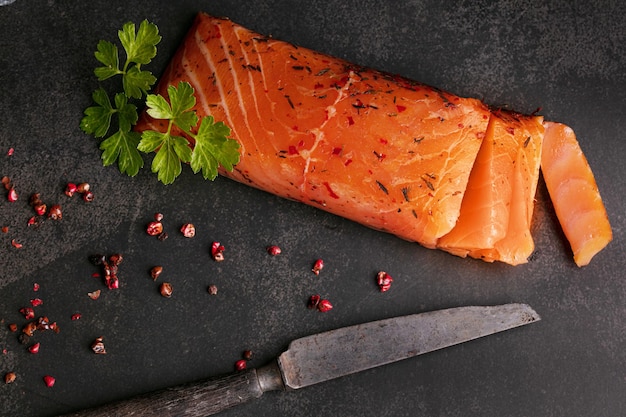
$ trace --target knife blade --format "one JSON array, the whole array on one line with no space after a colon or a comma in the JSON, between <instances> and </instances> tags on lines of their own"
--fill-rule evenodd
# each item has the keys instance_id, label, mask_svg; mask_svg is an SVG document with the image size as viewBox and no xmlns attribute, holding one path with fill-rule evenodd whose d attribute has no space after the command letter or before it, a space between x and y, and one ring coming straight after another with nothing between
<instances>
[{"instance_id":1,"label":"knife blade","mask_svg":"<svg viewBox=\"0 0 626 417\"><path fill-rule=\"evenodd\" d=\"M276 390L293 390L448 347L538 321L541 317L527 304L505 304L496 306L471 306L452 308L386 319L337 329L294 340L280 356L264 367L258 368L165 389L96 408L65 415L69 417L139 416L186 416L193 417L208 416L259 397L265 392Z\"/></svg>"}]
</instances>

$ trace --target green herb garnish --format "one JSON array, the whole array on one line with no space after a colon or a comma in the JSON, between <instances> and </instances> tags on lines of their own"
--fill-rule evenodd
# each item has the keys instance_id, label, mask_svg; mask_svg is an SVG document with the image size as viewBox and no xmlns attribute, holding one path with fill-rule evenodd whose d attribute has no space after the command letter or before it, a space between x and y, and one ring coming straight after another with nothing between
<instances>
[{"instance_id":1,"label":"green herb garnish","mask_svg":"<svg viewBox=\"0 0 626 417\"><path fill-rule=\"evenodd\" d=\"M169 120L167 131L163 133L155 131L144 131L138 149L144 152L158 151L152 163L152 171L158 174L159 180L166 184L172 183L181 172L181 162L190 162L194 174L202 170L203 178L213 180L217 176L219 163L230 171L239 160L239 143L229 138L231 131L223 122L214 123L213 116L206 116L201 121L197 133L190 131L198 125L198 118L192 109L196 102L193 88L189 83L182 81L177 86L168 86L168 95L171 105L160 95L148 94L146 101L148 114L153 118ZM192 152L189 146L189 142L185 137L173 135L172 130L173 125L177 127L188 136L195 140Z\"/></svg>"},{"instance_id":2,"label":"green herb garnish","mask_svg":"<svg viewBox=\"0 0 626 417\"><path fill-rule=\"evenodd\" d=\"M214 122L213 116L207 116L199 120L193 108L196 102L193 86L186 82L180 82L178 86L168 86L169 103L163 96L147 93L157 80L152 73L141 68L156 56L156 46L161 40L157 26L144 19L137 32L135 24L127 22L117 34L127 57L122 67L117 46L110 42L102 40L98 43L95 57L102 64L93 71L100 82L116 76L121 75L123 92L115 94L112 104L106 89L99 87L92 96L95 105L87 108L80 124L82 130L98 138L103 138L109 134L113 120L117 121L116 131L101 142L103 166L109 166L117 161L120 172L134 177L144 165L140 152L156 152L152 164L152 170L164 184L171 184L182 171L182 163L189 163L194 173L202 172L204 179L216 179L219 164L230 171L239 160L239 142L228 138L232 130L222 122ZM148 130L140 134L132 130L138 119L137 107L132 100L146 105L148 114L153 118L169 120L166 133ZM188 138L171 133L174 126L194 141L193 151Z\"/></svg>"},{"instance_id":3,"label":"green herb garnish","mask_svg":"<svg viewBox=\"0 0 626 417\"><path fill-rule=\"evenodd\" d=\"M121 70L117 45L110 42L102 40L98 43L95 58L104 65L96 68L94 72L100 82L116 75L122 75L123 88L127 97L141 99L157 80L151 72L141 70L141 65L150 63L157 53L156 45L161 41L157 26L145 20L141 23L137 34L135 24L131 22L124 24L123 29L118 32L118 36L126 53L126 60Z\"/></svg>"}]
</instances>

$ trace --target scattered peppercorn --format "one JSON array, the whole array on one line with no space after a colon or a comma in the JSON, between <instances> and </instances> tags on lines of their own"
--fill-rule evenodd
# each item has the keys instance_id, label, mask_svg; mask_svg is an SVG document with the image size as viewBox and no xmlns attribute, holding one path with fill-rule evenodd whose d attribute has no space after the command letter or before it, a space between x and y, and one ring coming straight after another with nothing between
<instances>
[{"instance_id":1,"label":"scattered peppercorn","mask_svg":"<svg viewBox=\"0 0 626 417\"><path fill-rule=\"evenodd\" d=\"M117 253L116 253L109 256L109 262L112 264L117 266L117 265L121 264L123 260L123 256L121 254Z\"/></svg>"},{"instance_id":2,"label":"scattered peppercorn","mask_svg":"<svg viewBox=\"0 0 626 417\"><path fill-rule=\"evenodd\" d=\"M309 309L316 309L318 306L321 299L322 298L318 295L311 295L310 297L307 305Z\"/></svg>"},{"instance_id":3,"label":"scattered peppercorn","mask_svg":"<svg viewBox=\"0 0 626 417\"><path fill-rule=\"evenodd\" d=\"M52 219L53 220L61 220L62 218L62 213L61 206L57 204L56 204L52 206L51 206L48 212L48 218Z\"/></svg>"},{"instance_id":4,"label":"scattered peppercorn","mask_svg":"<svg viewBox=\"0 0 626 417\"><path fill-rule=\"evenodd\" d=\"M329 300L325 299L321 299L323 300L320 300L318 305L317 308L320 312L326 312L332 309L333 307Z\"/></svg>"},{"instance_id":5,"label":"scattered peppercorn","mask_svg":"<svg viewBox=\"0 0 626 417\"><path fill-rule=\"evenodd\" d=\"M104 277L104 284L110 289L115 289L119 288L119 280L118 275L119 265L122 263L123 257L120 253L115 253L107 257L107 256L99 254L88 256L91 263L98 266L102 266Z\"/></svg>"},{"instance_id":6,"label":"scattered peppercorn","mask_svg":"<svg viewBox=\"0 0 626 417\"><path fill-rule=\"evenodd\" d=\"M42 216L46 213L47 209L47 207L45 203L41 200L41 196L40 193L34 193L30 196L29 200L29 204L31 205L38 216Z\"/></svg>"},{"instance_id":7,"label":"scattered peppercorn","mask_svg":"<svg viewBox=\"0 0 626 417\"><path fill-rule=\"evenodd\" d=\"M153 221L149 223L148 224L146 230L147 234L151 236L157 236L163 233L163 224L159 221Z\"/></svg>"},{"instance_id":8,"label":"scattered peppercorn","mask_svg":"<svg viewBox=\"0 0 626 417\"><path fill-rule=\"evenodd\" d=\"M272 245L267 247L267 251L271 256L275 256L281 254L282 252L281 248L279 246L275 245Z\"/></svg>"},{"instance_id":9,"label":"scattered peppercorn","mask_svg":"<svg viewBox=\"0 0 626 417\"><path fill-rule=\"evenodd\" d=\"M245 350L242 355L245 360L251 360L253 355L253 352L250 350Z\"/></svg>"},{"instance_id":10,"label":"scattered peppercorn","mask_svg":"<svg viewBox=\"0 0 626 417\"><path fill-rule=\"evenodd\" d=\"M101 293L101 290L95 290L97 291L89 292L88 295L92 300L94 300L98 299Z\"/></svg>"},{"instance_id":11,"label":"scattered peppercorn","mask_svg":"<svg viewBox=\"0 0 626 417\"><path fill-rule=\"evenodd\" d=\"M49 375L45 375L43 378L43 380L46 386L49 388L53 387L56 381L55 378Z\"/></svg>"},{"instance_id":12,"label":"scattered peppercorn","mask_svg":"<svg viewBox=\"0 0 626 417\"><path fill-rule=\"evenodd\" d=\"M35 314L33 308L29 307L24 307L19 310L19 312L23 315L26 320L30 320L34 318L35 316Z\"/></svg>"},{"instance_id":13,"label":"scattered peppercorn","mask_svg":"<svg viewBox=\"0 0 626 417\"><path fill-rule=\"evenodd\" d=\"M72 183L68 183L66 186L65 193L66 196L71 197L77 192L77 188L76 184Z\"/></svg>"},{"instance_id":14,"label":"scattered peppercorn","mask_svg":"<svg viewBox=\"0 0 626 417\"><path fill-rule=\"evenodd\" d=\"M164 217L162 213L158 213L158 212L154 214L154 220L158 222L160 222L162 221Z\"/></svg>"},{"instance_id":15,"label":"scattered peppercorn","mask_svg":"<svg viewBox=\"0 0 626 417\"><path fill-rule=\"evenodd\" d=\"M168 298L171 297L173 290L172 284L165 282L160 285L160 294L164 297Z\"/></svg>"},{"instance_id":16,"label":"scattered peppercorn","mask_svg":"<svg viewBox=\"0 0 626 417\"><path fill-rule=\"evenodd\" d=\"M154 281L156 281L161 274L162 274L163 268L162 266L155 266L151 269L150 274L151 276Z\"/></svg>"},{"instance_id":17,"label":"scattered peppercorn","mask_svg":"<svg viewBox=\"0 0 626 417\"><path fill-rule=\"evenodd\" d=\"M39 351L40 347L40 343L38 342L28 347L28 351L32 354L37 354Z\"/></svg>"},{"instance_id":18,"label":"scattered peppercorn","mask_svg":"<svg viewBox=\"0 0 626 417\"><path fill-rule=\"evenodd\" d=\"M38 298L34 298L36 299L31 299L30 302L33 307L35 307L39 306L43 304L43 300L42 300Z\"/></svg>"},{"instance_id":19,"label":"scattered peppercorn","mask_svg":"<svg viewBox=\"0 0 626 417\"><path fill-rule=\"evenodd\" d=\"M247 364L245 360L243 359L242 359L235 362L235 370L238 371L242 371L246 369L247 368Z\"/></svg>"},{"instance_id":20,"label":"scattered peppercorn","mask_svg":"<svg viewBox=\"0 0 626 417\"><path fill-rule=\"evenodd\" d=\"M211 255L214 261L219 262L223 261L224 259L224 252L225 248L220 242L214 241L211 246Z\"/></svg>"},{"instance_id":21,"label":"scattered peppercorn","mask_svg":"<svg viewBox=\"0 0 626 417\"><path fill-rule=\"evenodd\" d=\"M91 191L86 191L83 195L83 200L88 203L93 201L94 199L94 193Z\"/></svg>"},{"instance_id":22,"label":"scattered peppercorn","mask_svg":"<svg viewBox=\"0 0 626 417\"><path fill-rule=\"evenodd\" d=\"M18 200L18 195L14 187L10 187L8 190L7 198L9 202L14 202Z\"/></svg>"},{"instance_id":23,"label":"scattered peppercorn","mask_svg":"<svg viewBox=\"0 0 626 417\"><path fill-rule=\"evenodd\" d=\"M218 287L217 286L212 284L213 285L209 285L208 289L208 293L211 295L217 295L218 291Z\"/></svg>"},{"instance_id":24,"label":"scattered peppercorn","mask_svg":"<svg viewBox=\"0 0 626 417\"><path fill-rule=\"evenodd\" d=\"M83 316L79 313L75 313L71 315L71 320L74 321L78 320Z\"/></svg>"},{"instance_id":25,"label":"scattered peppercorn","mask_svg":"<svg viewBox=\"0 0 626 417\"><path fill-rule=\"evenodd\" d=\"M38 283L34 283L33 286L33 291L36 292L40 289L40 285Z\"/></svg>"},{"instance_id":26,"label":"scattered peppercorn","mask_svg":"<svg viewBox=\"0 0 626 417\"><path fill-rule=\"evenodd\" d=\"M323 269L324 265L324 261L321 259L317 259L314 264L312 270L312 271L315 275L319 275L320 271Z\"/></svg>"},{"instance_id":27,"label":"scattered peppercorn","mask_svg":"<svg viewBox=\"0 0 626 417\"><path fill-rule=\"evenodd\" d=\"M385 292L389 290L393 281L393 278L387 273L383 271L379 271L377 275L376 281L379 288L381 292Z\"/></svg>"},{"instance_id":28,"label":"scattered peppercorn","mask_svg":"<svg viewBox=\"0 0 626 417\"><path fill-rule=\"evenodd\" d=\"M52 330L56 333L60 332L56 322L50 322L50 320L45 316L41 316L43 317L39 317L37 321L36 330L42 331L47 330Z\"/></svg>"},{"instance_id":29,"label":"scattered peppercorn","mask_svg":"<svg viewBox=\"0 0 626 417\"><path fill-rule=\"evenodd\" d=\"M99 337L94 340L94 341L91 346L91 348L95 354L105 354L107 353L103 341L103 337Z\"/></svg>"},{"instance_id":30,"label":"scattered peppercorn","mask_svg":"<svg viewBox=\"0 0 626 417\"><path fill-rule=\"evenodd\" d=\"M190 223L186 223L185 225L184 223L180 230L184 237L189 238L193 238L195 235L195 227L194 225Z\"/></svg>"},{"instance_id":31,"label":"scattered peppercorn","mask_svg":"<svg viewBox=\"0 0 626 417\"><path fill-rule=\"evenodd\" d=\"M37 329L37 324L34 322L28 322L22 329L22 333L30 337L31 335L32 337Z\"/></svg>"},{"instance_id":32,"label":"scattered peppercorn","mask_svg":"<svg viewBox=\"0 0 626 417\"><path fill-rule=\"evenodd\" d=\"M15 323L10 323L8 327L11 332L16 332L18 328L17 324Z\"/></svg>"},{"instance_id":33,"label":"scattered peppercorn","mask_svg":"<svg viewBox=\"0 0 626 417\"><path fill-rule=\"evenodd\" d=\"M17 377L15 372L7 372L4 376L4 380L5 384L9 384L13 383L16 379L16 377Z\"/></svg>"},{"instance_id":34,"label":"scattered peppercorn","mask_svg":"<svg viewBox=\"0 0 626 417\"><path fill-rule=\"evenodd\" d=\"M76 187L75 191L81 194L83 194L91 190L89 189L91 188L89 183L83 182L84 183L79 183Z\"/></svg>"}]
</instances>

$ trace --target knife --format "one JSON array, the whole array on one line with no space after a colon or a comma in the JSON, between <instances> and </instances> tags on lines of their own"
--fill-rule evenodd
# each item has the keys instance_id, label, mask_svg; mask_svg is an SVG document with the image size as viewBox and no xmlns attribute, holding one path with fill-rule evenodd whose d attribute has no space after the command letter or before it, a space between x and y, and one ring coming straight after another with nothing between
<instances>
[{"instance_id":1,"label":"knife","mask_svg":"<svg viewBox=\"0 0 626 417\"><path fill-rule=\"evenodd\" d=\"M469 306L446 309L393 318L346 327L294 340L289 345L287 350L266 366L256 369L249 369L231 374L169 388L99 407L65 415L67 417L158 416L162 417L185 416L193 417L208 416L259 397L265 392L276 390L293 390L451 346L492 334L539 321L541 317L527 304L506 304L497 306Z\"/></svg>"}]
</instances>

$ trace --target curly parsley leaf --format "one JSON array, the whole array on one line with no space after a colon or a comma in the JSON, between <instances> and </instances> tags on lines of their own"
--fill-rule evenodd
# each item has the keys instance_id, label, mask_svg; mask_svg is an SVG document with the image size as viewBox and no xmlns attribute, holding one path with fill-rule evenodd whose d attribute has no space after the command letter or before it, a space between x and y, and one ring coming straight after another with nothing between
<instances>
[{"instance_id":1,"label":"curly parsley leaf","mask_svg":"<svg viewBox=\"0 0 626 417\"><path fill-rule=\"evenodd\" d=\"M190 163L192 170L196 173L202 171L203 177L211 180L215 179L218 173L218 166L221 165L227 170L232 171L234 165L239 162L239 144L236 140L228 139L231 133L231 129L222 122L214 123L213 116L206 116L201 120L197 135L195 135L195 145L192 154Z\"/></svg>"}]
</instances>

